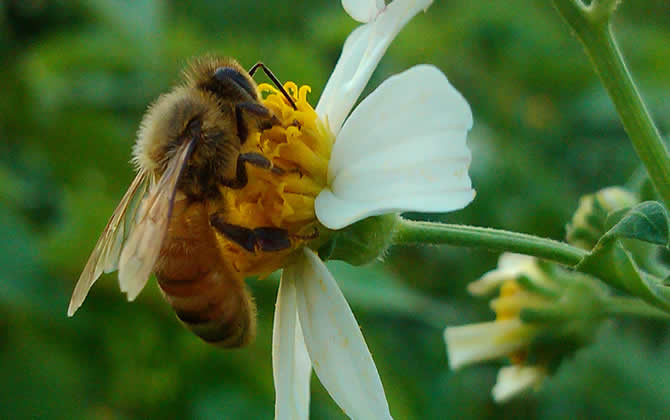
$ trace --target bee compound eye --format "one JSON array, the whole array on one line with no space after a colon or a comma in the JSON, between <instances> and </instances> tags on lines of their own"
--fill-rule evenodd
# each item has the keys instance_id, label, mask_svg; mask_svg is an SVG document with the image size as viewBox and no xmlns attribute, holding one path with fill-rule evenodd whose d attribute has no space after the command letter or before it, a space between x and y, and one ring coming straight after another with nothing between
<instances>
[{"instance_id":1,"label":"bee compound eye","mask_svg":"<svg viewBox=\"0 0 670 420\"><path fill-rule=\"evenodd\" d=\"M214 74L214 78L219 82L224 84L228 84L233 83L233 84L247 92L252 98L256 99L257 95L255 90L246 77L237 70L229 67L220 67L215 70Z\"/></svg>"},{"instance_id":2,"label":"bee compound eye","mask_svg":"<svg viewBox=\"0 0 670 420\"><path fill-rule=\"evenodd\" d=\"M215 70L214 74L214 78L219 81L221 82L225 82L226 80L231 78L231 74L237 73L234 69L227 67L219 67Z\"/></svg>"}]
</instances>

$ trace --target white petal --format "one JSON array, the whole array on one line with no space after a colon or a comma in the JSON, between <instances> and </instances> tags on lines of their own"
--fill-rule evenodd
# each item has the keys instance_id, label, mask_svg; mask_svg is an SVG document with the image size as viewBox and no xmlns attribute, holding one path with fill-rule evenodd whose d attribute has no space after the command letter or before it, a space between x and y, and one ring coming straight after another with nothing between
<instances>
[{"instance_id":1,"label":"white petal","mask_svg":"<svg viewBox=\"0 0 670 420\"><path fill-rule=\"evenodd\" d=\"M460 209L464 207L474 199L474 190L462 191L444 191L442 197L435 194L419 194L415 195L407 194L396 197L386 197L375 202L367 201L352 201L340 198L328 190L324 190L318 196L315 203L316 214L319 221L328 228L334 230L341 229L367 217L390 213L399 213L404 211L437 212ZM379 183L386 182L380 178ZM373 189L368 190L372 193Z\"/></svg>"},{"instance_id":2,"label":"white petal","mask_svg":"<svg viewBox=\"0 0 670 420\"><path fill-rule=\"evenodd\" d=\"M497 321L446 328L445 337L450 367L456 369L468 364L500 358L520 349L529 344L537 328L523 324L518 318L509 320Z\"/></svg>"},{"instance_id":3,"label":"white petal","mask_svg":"<svg viewBox=\"0 0 670 420\"><path fill-rule=\"evenodd\" d=\"M296 391L295 392L297 404L297 412L296 419L309 418L310 390L310 382L312 371L312 365L305 343L301 325L296 310L295 355L295 375L294 373Z\"/></svg>"},{"instance_id":4,"label":"white petal","mask_svg":"<svg viewBox=\"0 0 670 420\"><path fill-rule=\"evenodd\" d=\"M504 281L514 279L534 264L535 259L531 256L513 253L503 253L499 258L497 268L486 273L479 279L467 285L467 289L470 294L477 296L485 296L495 291Z\"/></svg>"},{"instance_id":5,"label":"white petal","mask_svg":"<svg viewBox=\"0 0 670 420\"><path fill-rule=\"evenodd\" d=\"M496 292L503 282L510 279L508 275L500 270L496 269L486 273L479 279L468 284L467 287L467 291L474 296L486 296Z\"/></svg>"},{"instance_id":6,"label":"white petal","mask_svg":"<svg viewBox=\"0 0 670 420\"><path fill-rule=\"evenodd\" d=\"M504 282L508 280L517 280L521 275L529 278L532 283L541 288L558 293L557 286L550 276L549 277L545 271L540 265L535 257L519 254L509 253L505 253L500 256L497 268L486 273L478 280L469 284L467 288L471 294L480 296L489 294L494 291Z\"/></svg>"},{"instance_id":7,"label":"white petal","mask_svg":"<svg viewBox=\"0 0 670 420\"><path fill-rule=\"evenodd\" d=\"M470 107L460 93L454 89L443 74L434 66L420 65L387 79L355 109L344 125L334 144L328 171L329 189L324 190L317 198L315 208L319 222L332 229L338 229L368 216L401 211L444 212L464 208L475 196L467 171L472 157L466 145L466 136L473 123Z\"/></svg>"},{"instance_id":8,"label":"white petal","mask_svg":"<svg viewBox=\"0 0 670 420\"><path fill-rule=\"evenodd\" d=\"M528 255L506 252L501 254L498 261L498 268L517 270L514 272L520 272L524 268L530 265L534 264L536 258Z\"/></svg>"},{"instance_id":9,"label":"white petal","mask_svg":"<svg viewBox=\"0 0 670 420\"><path fill-rule=\"evenodd\" d=\"M546 369L535 366L509 366L500 369L498 375L496 384L492 390L492 396L496 402L504 402L532 387L538 387L547 375Z\"/></svg>"},{"instance_id":10,"label":"white petal","mask_svg":"<svg viewBox=\"0 0 670 420\"><path fill-rule=\"evenodd\" d=\"M342 0L342 6L351 17L359 22L366 23L373 19L382 11L385 6L384 0Z\"/></svg>"},{"instance_id":11,"label":"white petal","mask_svg":"<svg viewBox=\"0 0 670 420\"><path fill-rule=\"evenodd\" d=\"M275 419L279 420L288 419L309 419L309 403L310 397L309 382L311 375L311 363L305 345L297 315L295 281L295 270L290 266L285 269L280 283L274 317L272 358L273 362L273 373L276 397L275 408Z\"/></svg>"},{"instance_id":12,"label":"white petal","mask_svg":"<svg viewBox=\"0 0 670 420\"><path fill-rule=\"evenodd\" d=\"M337 284L325 265L312 250L305 249L305 257L295 263L295 277L298 312L304 335L306 345L315 371L325 388L340 407L349 417L357 419L387 419L391 418L383 387L373 360L352 312Z\"/></svg>"},{"instance_id":13,"label":"white petal","mask_svg":"<svg viewBox=\"0 0 670 420\"><path fill-rule=\"evenodd\" d=\"M357 28L350 34L345 43L340 57L324 89L316 108L317 113L322 121L327 121L333 134L337 134L343 122L361 93L381 58L394 38L409 20L421 10L425 10L433 0L395 0L389 4L370 22ZM359 7L355 7L358 15ZM352 3L348 1L342 3Z\"/></svg>"}]
</instances>

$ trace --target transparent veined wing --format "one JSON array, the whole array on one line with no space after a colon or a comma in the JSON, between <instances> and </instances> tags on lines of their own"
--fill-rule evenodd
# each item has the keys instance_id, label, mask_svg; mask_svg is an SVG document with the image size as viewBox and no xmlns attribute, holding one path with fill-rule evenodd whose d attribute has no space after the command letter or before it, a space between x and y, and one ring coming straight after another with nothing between
<instances>
[{"instance_id":1,"label":"transparent veined wing","mask_svg":"<svg viewBox=\"0 0 670 420\"><path fill-rule=\"evenodd\" d=\"M159 180L152 187L140 205L135 224L127 240L123 246L119 261L119 282L121 290L126 293L129 301L134 300L145 286L160 252L161 247L169 226L169 220L180 176L196 141L192 139L180 145L173 157L169 160L166 168Z\"/></svg>"},{"instance_id":2,"label":"transparent veined wing","mask_svg":"<svg viewBox=\"0 0 670 420\"><path fill-rule=\"evenodd\" d=\"M136 176L114 211L96 244L82 272L73 292L68 309L68 316L72 316L82 304L92 286L102 273L114 271L117 267L121 252L122 246L128 236L128 230L136 216L140 203L146 194L149 184L149 177L146 172L140 171Z\"/></svg>"}]
</instances>

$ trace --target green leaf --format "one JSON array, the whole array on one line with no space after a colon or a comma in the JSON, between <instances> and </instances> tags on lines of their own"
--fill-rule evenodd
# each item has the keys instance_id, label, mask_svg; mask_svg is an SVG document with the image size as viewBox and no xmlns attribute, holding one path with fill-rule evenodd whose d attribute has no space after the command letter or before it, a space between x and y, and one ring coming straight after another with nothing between
<instances>
[{"instance_id":1,"label":"green leaf","mask_svg":"<svg viewBox=\"0 0 670 420\"><path fill-rule=\"evenodd\" d=\"M594 275L612 286L630 293L643 299L649 303L670 312L670 288L663 284L663 280L641 270L633 258L631 253L627 251L620 240L606 235L596 246L593 251L582 260L576 267L579 271Z\"/></svg>"},{"instance_id":2,"label":"green leaf","mask_svg":"<svg viewBox=\"0 0 670 420\"><path fill-rule=\"evenodd\" d=\"M667 211L659 202L649 201L640 204L625 212L619 211L611 213L608 218L608 226L613 224L612 228L600 239L594 248L576 267L580 271L596 276L610 285L617 288L628 292L659 308L670 311L670 289L662 278L653 275L644 271L640 266L641 261L635 261L633 250L634 246L626 241L631 239L658 245L667 245L669 232Z\"/></svg>"},{"instance_id":3,"label":"green leaf","mask_svg":"<svg viewBox=\"0 0 670 420\"><path fill-rule=\"evenodd\" d=\"M607 215L605 225L605 230L609 231L611 229L617 224L625 218L629 211L631 211L631 207L626 207L624 208L618 209L611 212Z\"/></svg>"},{"instance_id":4,"label":"green leaf","mask_svg":"<svg viewBox=\"0 0 670 420\"><path fill-rule=\"evenodd\" d=\"M647 201L639 204L630 210L603 236L602 240L606 240L619 237L639 240L660 245L667 245L669 232L667 211L660 203L653 201ZM610 218L618 218L622 216L620 212L615 212L609 216L607 225L610 225Z\"/></svg>"}]
</instances>

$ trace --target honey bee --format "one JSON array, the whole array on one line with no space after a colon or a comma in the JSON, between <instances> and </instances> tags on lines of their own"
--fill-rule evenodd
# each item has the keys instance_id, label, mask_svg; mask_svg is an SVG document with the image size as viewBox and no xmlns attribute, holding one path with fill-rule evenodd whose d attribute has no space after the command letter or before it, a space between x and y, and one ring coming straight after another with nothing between
<instances>
[{"instance_id":1,"label":"honey bee","mask_svg":"<svg viewBox=\"0 0 670 420\"><path fill-rule=\"evenodd\" d=\"M260 62L247 72L234 59L209 56L194 60L184 72L181 84L159 98L151 105L143 118L133 150L133 159L137 174L106 225L75 287L68 309L69 317L80 307L93 284L102 273L117 270L121 290L126 293L129 301L134 300L146 284L151 273L155 273L161 290L181 321L204 341L227 347L241 347L254 340L256 327L256 307L242 276L219 252L215 230L250 251L257 249L268 251L285 249L291 245L286 230L270 227L247 228L226 223L222 194L228 189L243 188L248 182L245 164L280 172L263 154L241 153L240 149L252 131L267 129L280 121L261 103L258 88L251 76L261 67L295 109L295 104L274 75Z\"/></svg>"}]
</instances>

